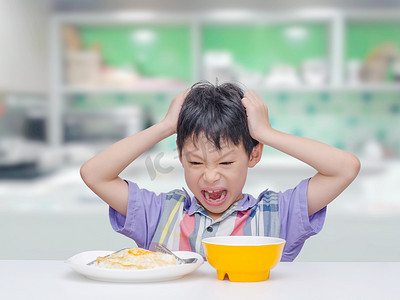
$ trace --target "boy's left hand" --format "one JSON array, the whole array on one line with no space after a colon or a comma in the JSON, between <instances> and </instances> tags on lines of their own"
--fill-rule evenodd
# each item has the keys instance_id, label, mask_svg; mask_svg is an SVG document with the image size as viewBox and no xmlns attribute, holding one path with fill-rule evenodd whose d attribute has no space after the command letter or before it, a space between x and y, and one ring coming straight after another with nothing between
<instances>
[{"instance_id":1,"label":"boy's left hand","mask_svg":"<svg viewBox=\"0 0 400 300\"><path fill-rule=\"evenodd\" d=\"M268 108L266 104L254 90L249 90L243 95L242 102L246 109L247 118L250 134L253 138L262 143L261 138L264 134L265 137L265 132L271 129L271 126L269 121L268 112Z\"/></svg>"}]
</instances>

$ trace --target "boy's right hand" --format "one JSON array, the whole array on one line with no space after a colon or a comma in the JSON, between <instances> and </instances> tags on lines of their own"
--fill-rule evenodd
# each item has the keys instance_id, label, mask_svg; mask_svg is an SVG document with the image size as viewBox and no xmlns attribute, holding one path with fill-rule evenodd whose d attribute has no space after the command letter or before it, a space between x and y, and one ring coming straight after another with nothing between
<instances>
[{"instance_id":1,"label":"boy's right hand","mask_svg":"<svg viewBox=\"0 0 400 300\"><path fill-rule=\"evenodd\" d=\"M188 88L180 93L176 96L172 100L167 113L162 122L170 131L171 135L177 132L177 125L180 111L188 93L189 93L190 89L191 88Z\"/></svg>"}]
</instances>

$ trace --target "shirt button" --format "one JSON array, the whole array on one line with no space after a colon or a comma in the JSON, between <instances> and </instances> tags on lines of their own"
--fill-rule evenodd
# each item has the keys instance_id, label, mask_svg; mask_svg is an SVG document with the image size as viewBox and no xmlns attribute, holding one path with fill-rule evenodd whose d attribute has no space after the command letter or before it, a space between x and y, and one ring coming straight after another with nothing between
<instances>
[{"instance_id":1,"label":"shirt button","mask_svg":"<svg viewBox=\"0 0 400 300\"><path fill-rule=\"evenodd\" d=\"M213 233L213 229L210 225L208 228L207 226L207 231L211 233L212 231Z\"/></svg>"}]
</instances>

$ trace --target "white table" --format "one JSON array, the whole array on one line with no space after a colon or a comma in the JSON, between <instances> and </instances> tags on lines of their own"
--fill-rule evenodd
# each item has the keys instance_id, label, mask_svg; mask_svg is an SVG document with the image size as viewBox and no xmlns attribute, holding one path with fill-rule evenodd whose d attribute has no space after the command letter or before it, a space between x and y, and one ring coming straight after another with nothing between
<instances>
[{"instance_id":1,"label":"white table","mask_svg":"<svg viewBox=\"0 0 400 300\"><path fill-rule=\"evenodd\" d=\"M62 261L40 260L0 260L0 298L9 300L16 299L75 299L111 299L120 300L131 299L200 299L204 300L217 299L239 299L243 300L256 299L382 299L400 299L400 262L389 263L385 262L373 263L339 263L335 262L313 263L300 262L296 263L281 263L273 269L269 280L255 283L234 283L227 280L221 281L216 278L216 272L207 262L197 270L181 279L154 283L112 283L90 280L73 271Z\"/></svg>"}]
</instances>

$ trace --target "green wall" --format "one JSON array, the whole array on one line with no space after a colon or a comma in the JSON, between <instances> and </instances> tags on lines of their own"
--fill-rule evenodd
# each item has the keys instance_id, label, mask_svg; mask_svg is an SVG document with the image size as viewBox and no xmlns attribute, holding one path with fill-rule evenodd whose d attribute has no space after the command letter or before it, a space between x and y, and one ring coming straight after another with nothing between
<instances>
[{"instance_id":1,"label":"green wall","mask_svg":"<svg viewBox=\"0 0 400 300\"><path fill-rule=\"evenodd\" d=\"M269 107L269 115L272 126L277 129L291 134L313 138L342 149L348 150L357 154L362 154L366 141L377 140L385 147L388 155L400 157L400 131L395 129L400 128L400 92L379 92L375 93L351 92L337 92L325 93L311 92L297 93L293 92L281 93L273 92L269 93L260 91L259 94ZM153 121L158 123L164 116L171 100L175 95L171 93L147 93L133 95L115 94L97 95L92 96L78 95L70 98L70 109L97 111L107 110L113 108L134 105L139 105L151 111ZM157 145L158 150L171 151L176 148L174 136ZM264 151L271 154L277 152L270 148L265 147Z\"/></svg>"}]
</instances>

